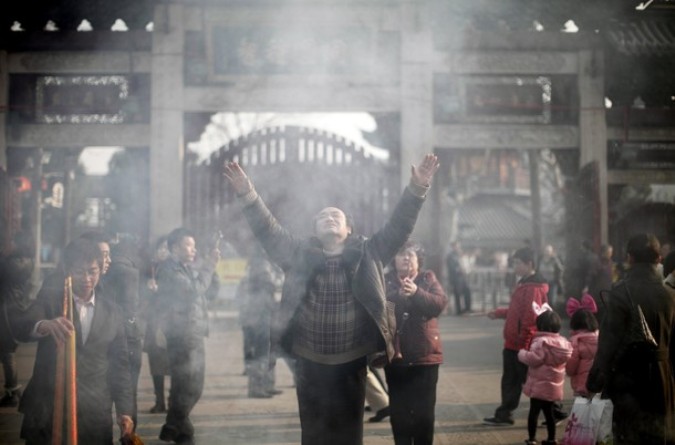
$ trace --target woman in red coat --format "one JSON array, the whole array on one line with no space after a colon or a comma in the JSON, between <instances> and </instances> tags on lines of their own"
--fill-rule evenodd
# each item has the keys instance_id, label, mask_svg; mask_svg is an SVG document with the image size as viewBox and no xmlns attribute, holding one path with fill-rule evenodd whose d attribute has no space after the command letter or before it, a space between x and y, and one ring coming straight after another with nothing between
<instances>
[{"instance_id":1,"label":"woman in red coat","mask_svg":"<svg viewBox=\"0 0 675 445\"><path fill-rule=\"evenodd\" d=\"M448 299L433 271L422 271L423 251L419 245L408 242L397 253L394 262L394 269L386 277L387 300L395 304L395 311L397 324L396 357L385 369L386 378L389 389L392 429L396 445L425 445L433 443L436 394L439 365L443 362L442 349L437 318L447 305Z\"/></svg>"}]
</instances>

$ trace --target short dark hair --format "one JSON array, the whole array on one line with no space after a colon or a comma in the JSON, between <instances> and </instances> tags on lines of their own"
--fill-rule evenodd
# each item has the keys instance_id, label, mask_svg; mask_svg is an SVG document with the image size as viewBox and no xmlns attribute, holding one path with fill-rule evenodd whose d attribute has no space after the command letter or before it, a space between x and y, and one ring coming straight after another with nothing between
<instances>
[{"instance_id":1,"label":"short dark hair","mask_svg":"<svg viewBox=\"0 0 675 445\"><path fill-rule=\"evenodd\" d=\"M524 247L519 249L513 254L512 259L518 259L524 263L531 263L534 267L535 263L535 256L534 251L528 247Z\"/></svg>"},{"instance_id":2,"label":"short dark hair","mask_svg":"<svg viewBox=\"0 0 675 445\"><path fill-rule=\"evenodd\" d=\"M668 277L669 274L675 270L675 251L672 251L667 255L663 261L663 274L664 278Z\"/></svg>"},{"instance_id":3,"label":"short dark hair","mask_svg":"<svg viewBox=\"0 0 675 445\"><path fill-rule=\"evenodd\" d=\"M660 257L660 244L655 235L647 233L643 233L632 236L628 241L626 251L632 258L635 263L644 263L653 264L657 263Z\"/></svg>"},{"instance_id":4,"label":"short dark hair","mask_svg":"<svg viewBox=\"0 0 675 445\"><path fill-rule=\"evenodd\" d=\"M422 269L424 263L425 257L425 252L424 248L420 243L412 241L408 241L398 250L397 255L407 250L412 250L417 255L418 265L419 269Z\"/></svg>"},{"instance_id":5,"label":"short dark hair","mask_svg":"<svg viewBox=\"0 0 675 445\"><path fill-rule=\"evenodd\" d=\"M539 315L536 320L536 326L538 331L542 332L546 332L557 333L560 331L562 322L560 316L555 312L551 310L547 310Z\"/></svg>"},{"instance_id":6,"label":"short dark hair","mask_svg":"<svg viewBox=\"0 0 675 445\"><path fill-rule=\"evenodd\" d=\"M599 324L597 319L591 311L584 309L578 309L572 316L570 320L570 328L573 330L580 330L597 331L599 328Z\"/></svg>"},{"instance_id":7,"label":"short dark hair","mask_svg":"<svg viewBox=\"0 0 675 445\"><path fill-rule=\"evenodd\" d=\"M189 237L194 238L194 234L190 230L180 227L182 228L177 228L170 232L167 238L167 246L170 252L174 246L180 243L184 238Z\"/></svg>"},{"instance_id":8,"label":"short dark hair","mask_svg":"<svg viewBox=\"0 0 675 445\"><path fill-rule=\"evenodd\" d=\"M168 247L168 236L166 235L161 235L156 241L154 247L154 252L155 252L161 248L163 244L167 243L167 249Z\"/></svg>"},{"instance_id":9,"label":"short dark hair","mask_svg":"<svg viewBox=\"0 0 675 445\"><path fill-rule=\"evenodd\" d=\"M95 261L101 266L100 262L101 254L97 241L83 238L78 238L69 243L65 248L63 254L63 262L64 268L67 272L71 270L78 264L86 264L88 265Z\"/></svg>"}]
</instances>

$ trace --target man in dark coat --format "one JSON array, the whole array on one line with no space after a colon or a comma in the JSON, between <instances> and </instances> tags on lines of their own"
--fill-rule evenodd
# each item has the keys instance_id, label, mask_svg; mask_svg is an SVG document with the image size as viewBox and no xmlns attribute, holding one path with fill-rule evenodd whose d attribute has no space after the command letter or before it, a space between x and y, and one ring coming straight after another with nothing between
<instances>
[{"instance_id":1,"label":"man in dark coat","mask_svg":"<svg viewBox=\"0 0 675 445\"><path fill-rule=\"evenodd\" d=\"M194 429L189 416L202 394L205 374L204 338L208 335L208 316L205 295L211 284L220 253L217 248L212 250L202 263L201 271L194 271L192 266L197 253L194 235L185 228L177 228L168 235L167 244L170 254L169 258L160 264L157 273L158 292L163 296L166 305L167 323L164 332L166 337L171 379L171 386L169 396L169 406L165 422L159 436L161 440L174 442L184 445L194 444Z\"/></svg>"},{"instance_id":2,"label":"man in dark coat","mask_svg":"<svg viewBox=\"0 0 675 445\"><path fill-rule=\"evenodd\" d=\"M285 230L272 215L256 192L248 177L237 163L227 163L224 172L244 206L243 211L254 233L273 261L281 267L285 274L280 312L273 326L272 341L297 359L295 368L296 386L300 415L303 445L361 444L363 439L363 410L364 406L367 356L378 355L386 361L394 356L392 311L386 305L383 269L410 235L438 164L437 156L427 155L418 166L413 166L411 181L385 227L368 239L352 234L353 225L342 210L331 206L321 210L314 218L314 236L309 239L296 239Z\"/></svg>"},{"instance_id":3,"label":"man in dark coat","mask_svg":"<svg viewBox=\"0 0 675 445\"><path fill-rule=\"evenodd\" d=\"M268 261L264 252L257 245L248 262L247 274L244 278L238 290L239 308L239 317L244 339L244 355L248 385L248 398L269 398L282 392L274 388L275 361L271 355L271 344L270 339L272 318L277 306L275 299L275 294L277 286L277 276L281 274L273 264Z\"/></svg>"},{"instance_id":4,"label":"man in dark coat","mask_svg":"<svg viewBox=\"0 0 675 445\"><path fill-rule=\"evenodd\" d=\"M64 296L64 289L46 288L41 290L35 302L14 325L17 338L22 341L39 340L32 378L24 391L19 408L24 415L21 431L21 436L28 445L41 445L51 443L57 342L63 342L71 335L76 335L77 405L78 443L90 445L109 445L113 442L112 419L113 402L122 435L129 435L133 431L131 386L123 316L115 304L97 294L94 290L101 274L100 251L96 243L89 240L79 239L70 243L64 250L63 259L64 273L72 277L74 323L62 317Z\"/></svg>"},{"instance_id":5,"label":"man in dark coat","mask_svg":"<svg viewBox=\"0 0 675 445\"><path fill-rule=\"evenodd\" d=\"M587 387L590 392L603 392L614 404L613 423L614 443L619 445L675 444L675 382L673 375L675 355L672 351L675 322L675 291L665 288L656 268L659 258L659 242L653 235L641 234L632 237L628 242L627 253L630 266L626 278L614 286L610 293L605 317L601 325L597 354L588 378ZM630 301L641 308L650 330L658 345L657 351L641 352L627 352L625 339L633 309Z\"/></svg>"},{"instance_id":6,"label":"man in dark coat","mask_svg":"<svg viewBox=\"0 0 675 445\"><path fill-rule=\"evenodd\" d=\"M103 296L111 298L122 310L124 316L130 367L134 406L132 419L137 425L137 388L142 362L142 331L139 325L138 313L139 309L139 276L137 248L136 244L129 238L122 238L111 247L110 254L111 263L107 273L103 278Z\"/></svg>"},{"instance_id":7,"label":"man in dark coat","mask_svg":"<svg viewBox=\"0 0 675 445\"><path fill-rule=\"evenodd\" d=\"M15 354L18 345L10 325L10 320L16 319L29 306L32 283L34 249L27 242L21 243L7 256L0 261L0 357L4 373L5 393L0 400L0 407L14 407L18 405L22 387L19 383Z\"/></svg>"}]
</instances>

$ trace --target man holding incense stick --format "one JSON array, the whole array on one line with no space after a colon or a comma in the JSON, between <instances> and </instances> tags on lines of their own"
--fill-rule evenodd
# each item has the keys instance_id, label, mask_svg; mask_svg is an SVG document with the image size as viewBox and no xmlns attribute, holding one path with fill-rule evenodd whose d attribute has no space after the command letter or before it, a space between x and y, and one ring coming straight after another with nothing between
<instances>
[{"instance_id":1,"label":"man holding incense stick","mask_svg":"<svg viewBox=\"0 0 675 445\"><path fill-rule=\"evenodd\" d=\"M66 277L70 277L71 286L65 285L60 291L55 288L42 289L33 305L16 324L17 337L23 341L38 340L38 345L33 374L21 400L19 410L24 416L20 435L28 445L50 444L54 436L61 435L63 444L76 428L77 443L84 445L110 445L113 441L112 406L114 402L121 434L126 437L132 433L132 393L123 315L118 307L95 292L103 266L100 262L100 251L96 242L78 238L64 249L63 262ZM66 361L75 359L76 384L74 392L66 383L64 391L65 403L55 404L55 383L66 371L57 366L59 350L65 350ZM77 408L76 422L65 409L75 400ZM64 304L73 308L71 320L64 316ZM54 419L63 419L64 428L53 428ZM73 334L75 338L74 350L69 350L68 343Z\"/></svg>"}]
</instances>

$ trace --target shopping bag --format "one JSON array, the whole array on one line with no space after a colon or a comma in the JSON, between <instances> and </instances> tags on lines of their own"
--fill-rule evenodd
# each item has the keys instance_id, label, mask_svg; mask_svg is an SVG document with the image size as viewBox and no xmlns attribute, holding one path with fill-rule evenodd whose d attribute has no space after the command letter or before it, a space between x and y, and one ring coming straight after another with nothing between
<instances>
[{"instance_id":1,"label":"shopping bag","mask_svg":"<svg viewBox=\"0 0 675 445\"><path fill-rule=\"evenodd\" d=\"M582 397L576 397L566 425L562 441L562 445L595 445L603 409L604 405L599 403L592 403L596 398L590 399Z\"/></svg>"},{"instance_id":2,"label":"shopping bag","mask_svg":"<svg viewBox=\"0 0 675 445\"><path fill-rule=\"evenodd\" d=\"M596 399L597 395L593 400L593 403L602 404L602 412L599 423L598 431L596 439L598 445L612 445L613 443L612 427L613 405L610 399Z\"/></svg>"}]
</instances>

